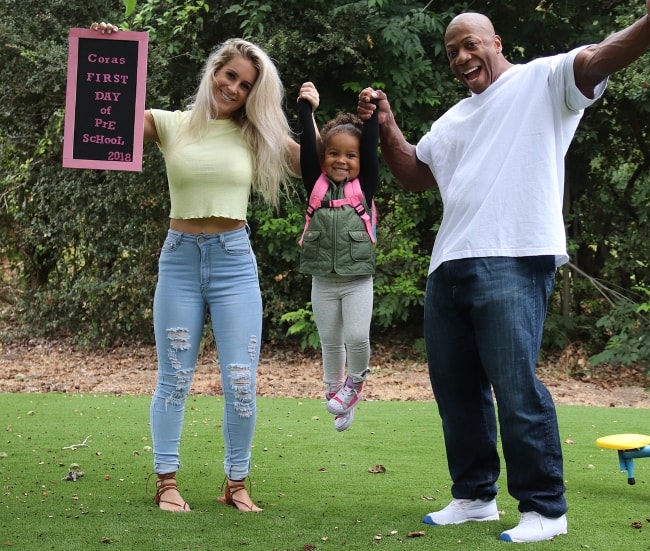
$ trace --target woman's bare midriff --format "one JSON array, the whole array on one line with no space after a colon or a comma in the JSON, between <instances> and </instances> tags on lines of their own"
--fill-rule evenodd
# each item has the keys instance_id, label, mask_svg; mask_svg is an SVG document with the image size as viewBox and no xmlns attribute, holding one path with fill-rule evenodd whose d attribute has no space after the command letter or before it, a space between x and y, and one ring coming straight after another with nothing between
<instances>
[{"instance_id":1,"label":"woman's bare midriff","mask_svg":"<svg viewBox=\"0 0 650 551\"><path fill-rule=\"evenodd\" d=\"M235 230L244 226L246 221L220 217L212 217L208 218L186 219L170 219L170 228L175 231L191 234L216 234Z\"/></svg>"}]
</instances>

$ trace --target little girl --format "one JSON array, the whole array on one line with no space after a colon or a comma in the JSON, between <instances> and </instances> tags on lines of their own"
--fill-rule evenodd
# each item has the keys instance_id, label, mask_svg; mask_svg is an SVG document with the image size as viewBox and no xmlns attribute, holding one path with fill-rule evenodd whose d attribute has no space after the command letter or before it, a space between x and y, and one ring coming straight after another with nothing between
<instances>
[{"instance_id":1,"label":"little girl","mask_svg":"<svg viewBox=\"0 0 650 551\"><path fill-rule=\"evenodd\" d=\"M370 342L369 336L373 305L373 276L375 269L373 198L378 186L378 117L374 114L366 123L350 113L340 114L321 129L322 148L320 154L312 118L312 106L306 99L299 99L300 161L304 185L310 199L301 244L300 272L312 274L312 307L321 342L327 410L335 416L334 424L337 431L344 431L351 425L364 382L369 374Z\"/></svg>"}]
</instances>

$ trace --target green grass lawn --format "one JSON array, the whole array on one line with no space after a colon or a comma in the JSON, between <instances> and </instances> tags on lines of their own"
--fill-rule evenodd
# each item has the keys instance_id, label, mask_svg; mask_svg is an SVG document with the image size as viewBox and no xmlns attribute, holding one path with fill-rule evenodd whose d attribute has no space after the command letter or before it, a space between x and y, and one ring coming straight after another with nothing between
<instances>
[{"instance_id":1,"label":"green grass lawn","mask_svg":"<svg viewBox=\"0 0 650 551\"><path fill-rule=\"evenodd\" d=\"M222 397L197 397L189 399L182 448L183 468L178 472L179 487L194 511L187 514L163 513L152 502L153 477L147 493L144 484L153 467L148 420L149 397L82 394L0 394L0 416L4 430L0 444L0 548L35 550L316 550L408 549L487 550L516 545L497 540L499 533L519 522L516 503L502 486L498 499L500 521L435 528L421 523L423 515L446 505L450 499L449 482L439 420L434 402L363 402L358 408L355 422L347 432L337 433L323 403L317 400L259 399L258 422L253 453L252 498L266 510L258 514L245 514L216 502L223 476L223 443L221 429ZM600 449L594 444L598 436L623 432L650 433L650 410L563 406L558 408L565 455L565 474L569 507L569 534L552 541L526 545L527 549L626 550L650 550L650 459L635 459L636 485L630 487L619 469L616 451ZM63 480L73 462L85 475L75 481ZM61 449L82 442L90 434L87 448ZM387 471L373 475L368 469L381 463ZM642 528L631 527L638 520ZM499 483L505 484L505 471Z\"/></svg>"}]
</instances>

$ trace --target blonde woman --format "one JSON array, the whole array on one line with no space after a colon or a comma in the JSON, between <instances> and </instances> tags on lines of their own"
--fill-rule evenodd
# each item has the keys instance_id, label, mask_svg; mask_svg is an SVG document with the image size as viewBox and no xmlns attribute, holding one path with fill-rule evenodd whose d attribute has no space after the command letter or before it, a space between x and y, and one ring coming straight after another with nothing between
<instances>
[{"instance_id":1,"label":"blonde woman","mask_svg":"<svg viewBox=\"0 0 650 551\"><path fill-rule=\"evenodd\" d=\"M289 126L282 108L284 89L276 69L269 57L256 45L241 39L231 39L222 44L206 61L198 89L187 111L146 110L144 120L144 141L156 141L165 158L171 203L170 226L160 255L158 279L154 300L154 327L158 359L158 378L151 405L150 417L154 451L154 471L158 476L154 501L163 511L190 511L190 507L177 490L176 473L180 466L179 449L186 401L195 370L207 307L210 315L220 363L225 406L223 416L225 482L221 501L245 512L259 512L244 486L251 466L251 447L256 419L256 379L262 328L262 303L255 256L250 243L246 215L251 190L271 205L278 205L280 189L290 174L299 175L299 145L291 139ZM317 89L307 83L299 94L318 105ZM109 34L119 30L109 23L93 23L90 29Z\"/></svg>"}]
</instances>

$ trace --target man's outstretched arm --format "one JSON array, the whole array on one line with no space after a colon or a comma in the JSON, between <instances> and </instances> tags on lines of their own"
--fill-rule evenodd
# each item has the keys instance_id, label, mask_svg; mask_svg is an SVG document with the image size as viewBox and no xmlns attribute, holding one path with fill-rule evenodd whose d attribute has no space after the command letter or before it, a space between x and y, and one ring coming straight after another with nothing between
<instances>
[{"instance_id":1,"label":"man's outstretched arm","mask_svg":"<svg viewBox=\"0 0 650 551\"><path fill-rule=\"evenodd\" d=\"M647 51L650 46L650 15L647 14L631 25L609 36L598 44L590 46L578 53L574 62L574 72L576 85L586 97L593 97L595 87L607 77L631 64ZM646 10L650 11L650 0L646 0Z\"/></svg>"}]
</instances>

